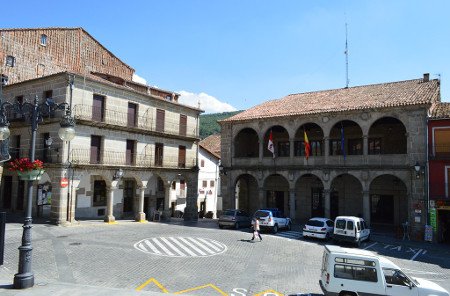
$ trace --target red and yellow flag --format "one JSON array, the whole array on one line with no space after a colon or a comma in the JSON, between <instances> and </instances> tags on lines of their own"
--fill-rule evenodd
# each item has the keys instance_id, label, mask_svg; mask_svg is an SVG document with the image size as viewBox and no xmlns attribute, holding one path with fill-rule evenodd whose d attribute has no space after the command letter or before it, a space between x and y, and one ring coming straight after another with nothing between
<instances>
[{"instance_id":1,"label":"red and yellow flag","mask_svg":"<svg viewBox=\"0 0 450 296\"><path fill-rule=\"evenodd\" d=\"M304 138L305 152L305 156L307 160L309 158L311 149L308 137L307 136L306 131L304 131Z\"/></svg>"}]
</instances>

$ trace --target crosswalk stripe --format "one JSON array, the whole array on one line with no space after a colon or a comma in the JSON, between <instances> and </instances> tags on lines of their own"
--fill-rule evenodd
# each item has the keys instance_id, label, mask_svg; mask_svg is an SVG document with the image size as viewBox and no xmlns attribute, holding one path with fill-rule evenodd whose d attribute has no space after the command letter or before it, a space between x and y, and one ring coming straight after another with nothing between
<instances>
[{"instance_id":1,"label":"crosswalk stripe","mask_svg":"<svg viewBox=\"0 0 450 296\"><path fill-rule=\"evenodd\" d=\"M185 257L186 255L169 241L168 240L167 238L163 237L161 237L161 240L165 242L169 247L181 256Z\"/></svg>"},{"instance_id":2,"label":"crosswalk stripe","mask_svg":"<svg viewBox=\"0 0 450 296\"><path fill-rule=\"evenodd\" d=\"M198 257L198 255L190 250L190 249L185 246L176 238L170 237L171 240L185 251L189 254L194 257Z\"/></svg>"},{"instance_id":3,"label":"crosswalk stripe","mask_svg":"<svg viewBox=\"0 0 450 296\"><path fill-rule=\"evenodd\" d=\"M161 254L161 252L148 240L146 240L144 241L147 246L149 246L152 251L157 254Z\"/></svg>"},{"instance_id":4,"label":"crosswalk stripe","mask_svg":"<svg viewBox=\"0 0 450 296\"><path fill-rule=\"evenodd\" d=\"M274 235L276 236L288 238L292 238L296 239L302 237L302 233L300 232L290 231L286 231L288 232L280 232Z\"/></svg>"},{"instance_id":5,"label":"crosswalk stripe","mask_svg":"<svg viewBox=\"0 0 450 296\"><path fill-rule=\"evenodd\" d=\"M198 253L204 256L208 254L205 253L194 245L185 239L185 238L182 237L178 238L182 241L197 252Z\"/></svg>"},{"instance_id":6,"label":"crosswalk stripe","mask_svg":"<svg viewBox=\"0 0 450 296\"><path fill-rule=\"evenodd\" d=\"M175 255L163 245L157 238L153 238L152 240L168 255L173 256Z\"/></svg>"}]
</instances>

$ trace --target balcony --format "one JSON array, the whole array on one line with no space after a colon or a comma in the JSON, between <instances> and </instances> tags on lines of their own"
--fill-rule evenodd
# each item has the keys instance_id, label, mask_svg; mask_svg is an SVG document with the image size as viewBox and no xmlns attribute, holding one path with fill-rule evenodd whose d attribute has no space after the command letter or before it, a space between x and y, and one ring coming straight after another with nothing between
<instances>
[{"instance_id":1,"label":"balcony","mask_svg":"<svg viewBox=\"0 0 450 296\"><path fill-rule=\"evenodd\" d=\"M153 153L137 153L131 154L124 152L120 152L107 150L103 150L100 154L100 157L93 156L90 149L73 149L71 152L72 163L79 165L94 165L117 166L124 166L140 168L181 168L192 169L196 164L196 158L187 159L185 163L179 163L178 157L163 157L162 163L159 161L155 162L155 157Z\"/></svg>"},{"instance_id":2,"label":"balcony","mask_svg":"<svg viewBox=\"0 0 450 296\"><path fill-rule=\"evenodd\" d=\"M55 147L55 145L52 146L54 147L48 148L36 148L35 153L35 159L38 159L44 162L44 166L46 164L52 163L50 164L62 163L62 156L60 152L61 147ZM20 158L29 157L29 149L10 148L9 151L12 160L15 159Z\"/></svg>"},{"instance_id":3,"label":"balcony","mask_svg":"<svg viewBox=\"0 0 450 296\"><path fill-rule=\"evenodd\" d=\"M182 130L180 134L180 122L176 122L165 120L164 125L164 131L157 130L156 123L156 118L152 118L152 114L147 112L145 116L136 116L132 122L129 122L129 117L128 113L109 109L104 109L96 108L90 105L75 105L73 108L73 116L79 121L85 121L85 124L88 124L96 126L102 126L109 125L118 129L128 129L126 130L134 129L141 133L161 133L161 134L196 138L198 137L196 128L189 129L189 127L185 129L186 133Z\"/></svg>"}]
</instances>

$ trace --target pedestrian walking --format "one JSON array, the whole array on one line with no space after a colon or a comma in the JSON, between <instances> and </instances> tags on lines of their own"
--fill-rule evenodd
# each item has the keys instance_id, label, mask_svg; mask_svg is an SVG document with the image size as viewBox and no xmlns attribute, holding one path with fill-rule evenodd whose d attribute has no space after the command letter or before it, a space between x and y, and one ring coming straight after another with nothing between
<instances>
[{"instance_id":1,"label":"pedestrian walking","mask_svg":"<svg viewBox=\"0 0 450 296\"><path fill-rule=\"evenodd\" d=\"M253 218L252 222L253 232L253 236L251 240L254 241L255 237L258 236L261 242L262 240L262 238L260 234L260 230L259 219L257 218Z\"/></svg>"}]
</instances>

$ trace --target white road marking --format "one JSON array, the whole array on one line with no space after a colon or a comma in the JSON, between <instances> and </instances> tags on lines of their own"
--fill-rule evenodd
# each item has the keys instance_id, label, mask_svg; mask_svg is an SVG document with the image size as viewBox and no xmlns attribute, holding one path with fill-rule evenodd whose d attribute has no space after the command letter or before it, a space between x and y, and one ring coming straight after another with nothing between
<instances>
[{"instance_id":1,"label":"white road marking","mask_svg":"<svg viewBox=\"0 0 450 296\"><path fill-rule=\"evenodd\" d=\"M153 238L152 240L167 254L170 256L174 256L174 254L163 245L158 239L159 238Z\"/></svg>"},{"instance_id":2,"label":"white road marking","mask_svg":"<svg viewBox=\"0 0 450 296\"><path fill-rule=\"evenodd\" d=\"M414 261L414 260L422 251L422 249L421 249L416 253L415 254L410 260L413 261Z\"/></svg>"},{"instance_id":3,"label":"white road marking","mask_svg":"<svg viewBox=\"0 0 450 296\"><path fill-rule=\"evenodd\" d=\"M205 253L194 245L188 241L183 237L178 238L182 241L197 252L198 253L201 255L206 256L206 253Z\"/></svg>"},{"instance_id":4,"label":"white road marking","mask_svg":"<svg viewBox=\"0 0 450 296\"><path fill-rule=\"evenodd\" d=\"M186 255L176 247L169 241L168 240L167 238L163 237L160 239L167 244L171 249L180 255L180 256L185 257Z\"/></svg>"},{"instance_id":5,"label":"white road marking","mask_svg":"<svg viewBox=\"0 0 450 296\"><path fill-rule=\"evenodd\" d=\"M197 257L198 255L193 252L188 248L181 243L178 239L171 237L170 238L170 239L185 251L190 255L193 257Z\"/></svg>"},{"instance_id":6,"label":"white road marking","mask_svg":"<svg viewBox=\"0 0 450 296\"><path fill-rule=\"evenodd\" d=\"M376 245L378 243L376 242L364 248L365 250L370 248Z\"/></svg>"},{"instance_id":7,"label":"white road marking","mask_svg":"<svg viewBox=\"0 0 450 296\"><path fill-rule=\"evenodd\" d=\"M201 243L194 238L188 238L188 239L201 248L207 252L211 254L212 254L216 253L210 249L206 246Z\"/></svg>"},{"instance_id":8,"label":"white road marking","mask_svg":"<svg viewBox=\"0 0 450 296\"><path fill-rule=\"evenodd\" d=\"M227 250L227 246L217 241L206 238L182 237L157 237L153 238L144 239L134 244L136 249L145 253L156 255L171 257L204 257L216 255L223 253Z\"/></svg>"},{"instance_id":9,"label":"white road marking","mask_svg":"<svg viewBox=\"0 0 450 296\"><path fill-rule=\"evenodd\" d=\"M159 252L159 251L150 241L146 240L145 239L145 244L149 246L153 252L155 252L157 254L161 254L161 252Z\"/></svg>"}]
</instances>

